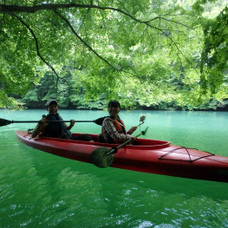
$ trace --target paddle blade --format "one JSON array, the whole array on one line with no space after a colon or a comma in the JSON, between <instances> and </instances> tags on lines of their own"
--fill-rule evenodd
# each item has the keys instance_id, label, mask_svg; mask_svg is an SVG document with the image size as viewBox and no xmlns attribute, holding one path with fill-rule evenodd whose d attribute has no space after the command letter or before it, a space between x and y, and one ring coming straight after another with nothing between
<instances>
[{"instance_id":1,"label":"paddle blade","mask_svg":"<svg viewBox=\"0 0 228 228\"><path fill-rule=\"evenodd\" d=\"M148 126L144 131L140 132L143 134L141 135L146 135L148 128Z\"/></svg>"},{"instance_id":2,"label":"paddle blade","mask_svg":"<svg viewBox=\"0 0 228 228\"><path fill-rule=\"evenodd\" d=\"M103 122L106 117L103 117L99 118L93 121L95 123L98 125L102 125Z\"/></svg>"},{"instance_id":3,"label":"paddle blade","mask_svg":"<svg viewBox=\"0 0 228 228\"><path fill-rule=\"evenodd\" d=\"M101 168L105 168L111 165L114 159L114 155L112 154L107 155L107 154L110 150L109 148L102 147L95 149L90 155L90 159L93 164Z\"/></svg>"},{"instance_id":4,"label":"paddle blade","mask_svg":"<svg viewBox=\"0 0 228 228\"><path fill-rule=\"evenodd\" d=\"M0 117L0 126L4 126L12 123L13 122L5 119L1 119Z\"/></svg>"}]
</instances>

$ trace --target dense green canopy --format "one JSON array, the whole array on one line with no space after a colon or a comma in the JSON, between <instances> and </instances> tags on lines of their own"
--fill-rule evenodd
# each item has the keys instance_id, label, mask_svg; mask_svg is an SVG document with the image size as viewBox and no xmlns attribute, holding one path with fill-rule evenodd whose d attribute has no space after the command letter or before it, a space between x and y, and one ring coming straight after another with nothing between
<instances>
[{"instance_id":1,"label":"dense green canopy","mask_svg":"<svg viewBox=\"0 0 228 228\"><path fill-rule=\"evenodd\" d=\"M69 97L63 85L70 84L75 93L84 93L87 101L102 98L106 100L113 99L118 99L126 106L133 106L137 104L147 106L163 102L175 102L180 106L195 107L208 102L212 99L221 102L228 97L227 87L228 27L228 7L225 0L189 0L185 1L173 0L158 0L154 1L146 0L88 0L51 0L46 2L38 0L33 1L25 0L4 0L0 7L0 108L11 107L16 101L11 96L17 94L23 97L32 88L36 88L43 76L50 78L56 89L54 94L48 90L42 93L43 100L56 94L63 100Z\"/></svg>"}]
</instances>

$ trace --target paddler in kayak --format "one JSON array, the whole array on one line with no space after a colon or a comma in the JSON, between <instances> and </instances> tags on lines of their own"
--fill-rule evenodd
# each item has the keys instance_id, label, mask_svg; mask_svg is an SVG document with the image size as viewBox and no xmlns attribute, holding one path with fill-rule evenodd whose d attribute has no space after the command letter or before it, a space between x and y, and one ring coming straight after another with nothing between
<instances>
[{"instance_id":1,"label":"paddler in kayak","mask_svg":"<svg viewBox=\"0 0 228 228\"><path fill-rule=\"evenodd\" d=\"M45 121L49 120L53 121L58 120L63 120L61 116L59 115L58 110L58 105L57 101L52 99L52 100L47 101L46 106L47 110L49 114L46 116L45 114L43 117L39 122L36 127L32 132L32 136L33 138L37 136L40 132L42 132L42 136L52 137L61 138L71 138L72 136L70 130L74 125L76 120L72 119L69 126L65 125L67 124L63 122L59 123L48 123Z\"/></svg>"},{"instance_id":2,"label":"paddler in kayak","mask_svg":"<svg viewBox=\"0 0 228 228\"><path fill-rule=\"evenodd\" d=\"M32 132L32 139L41 133L42 133L42 136L49 137L59 138L63 138L79 140L87 141L91 141L91 137L87 134L80 135L75 137L73 137L71 132L70 131L70 130L74 125L76 121L73 118L70 122L70 123L69 127L65 122L53 123L47 123L48 119L50 121L63 121L62 117L59 115L58 110L58 104L56 100L50 100L46 103L46 107L49 114L46 116L45 114L43 117L39 122L36 127Z\"/></svg>"},{"instance_id":3,"label":"paddler in kayak","mask_svg":"<svg viewBox=\"0 0 228 228\"><path fill-rule=\"evenodd\" d=\"M110 115L110 116L105 118L102 125L102 131L98 138L98 141L102 142L111 143L121 143L126 141L127 140L132 139L133 142L136 138L135 137L131 135L137 128L138 127L133 127L128 131L126 131L124 123L120 118L118 114L119 114L120 110L121 110L119 101L113 100L109 102L108 107L108 111Z\"/></svg>"}]
</instances>

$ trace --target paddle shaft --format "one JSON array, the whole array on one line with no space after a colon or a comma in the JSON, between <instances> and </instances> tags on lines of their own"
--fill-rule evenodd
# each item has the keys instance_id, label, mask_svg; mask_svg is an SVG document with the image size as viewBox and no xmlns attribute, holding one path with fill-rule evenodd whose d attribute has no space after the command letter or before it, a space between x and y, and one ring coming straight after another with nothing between
<instances>
[{"instance_id":1,"label":"paddle shaft","mask_svg":"<svg viewBox=\"0 0 228 228\"><path fill-rule=\"evenodd\" d=\"M116 147L107 152L108 153L103 156L107 156L113 153L116 153L118 149L124 146L130 142L132 141L132 139L128 139L128 140ZM141 133L134 137L136 137L136 138L145 133L141 132Z\"/></svg>"},{"instance_id":2,"label":"paddle shaft","mask_svg":"<svg viewBox=\"0 0 228 228\"><path fill-rule=\"evenodd\" d=\"M116 151L120 148L127 144L128 143L132 141L132 139L128 139L128 140L121 144L115 148L114 148L110 150L115 150ZM145 133L143 132L141 132L141 133L134 137L136 137L136 138ZM143 121L142 123L138 124L137 127L138 127L144 123ZM108 154L110 154L109 151Z\"/></svg>"},{"instance_id":3,"label":"paddle shaft","mask_svg":"<svg viewBox=\"0 0 228 228\"><path fill-rule=\"evenodd\" d=\"M1 119L0 117L0 127L3 126L8 125L14 123L36 123L40 121L27 120L29 121L24 120L20 121L21 120L11 120ZM106 117L102 117L100 118L99 118L95 120L79 120L75 121L78 123L83 122L93 122L97 124L98 125L102 125L103 121ZM56 123L67 122L71 122L70 120L64 121L66 120L48 120L44 122L49 123ZM137 127L144 123L143 120L142 123L140 123Z\"/></svg>"},{"instance_id":4,"label":"paddle shaft","mask_svg":"<svg viewBox=\"0 0 228 228\"><path fill-rule=\"evenodd\" d=\"M0 126L3 126L8 125L14 123L37 123L40 121L26 120L11 120L1 119L0 117ZM106 117L103 117L99 118L95 120L77 120L75 121L79 123L82 122L93 122L97 124L98 125L102 125L103 121L105 118ZM44 122L49 123L56 123L67 122L71 122L70 120L64 121L66 120L48 120Z\"/></svg>"},{"instance_id":5,"label":"paddle shaft","mask_svg":"<svg viewBox=\"0 0 228 228\"><path fill-rule=\"evenodd\" d=\"M64 121L66 120L47 120L49 121L45 121L45 123L55 123L68 122L72 122L69 120ZM12 120L12 121L9 122L12 123L36 123L40 121L16 121ZM95 121L87 120L80 120L78 121L75 122L93 122Z\"/></svg>"},{"instance_id":6,"label":"paddle shaft","mask_svg":"<svg viewBox=\"0 0 228 228\"><path fill-rule=\"evenodd\" d=\"M99 147L94 150L90 155L91 162L95 165L101 168L105 168L111 165L114 159L114 155L113 154L117 152L120 147L122 147L128 143L132 141L132 139L130 139L128 140L116 147L115 148L109 149L105 147ZM148 127L146 129L136 136L136 138L140 136L141 135L145 135L147 131Z\"/></svg>"}]
</instances>

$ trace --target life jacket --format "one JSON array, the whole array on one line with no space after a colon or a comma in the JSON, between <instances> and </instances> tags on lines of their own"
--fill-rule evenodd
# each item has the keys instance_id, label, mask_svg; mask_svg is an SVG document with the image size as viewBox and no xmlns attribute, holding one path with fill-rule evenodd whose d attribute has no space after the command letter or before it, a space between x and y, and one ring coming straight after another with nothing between
<instances>
[{"instance_id":1,"label":"life jacket","mask_svg":"<svg viewBox=\"0 0 228 228\"><path fill-rule=\"evenodd\" d=\"M113 121L113 123L118 133L122 134L126 134L126 131L125 126L122 120L121 119L119 120L114 119L111 117L106 117L112 119ZM100 135L98 137L98 141L101 142L105 143L106 142L110 143L114 143L114 140L108 135L107 134L107 139L106 141L103 135L103 128L102 131Z\"/></svg>"},{"instance_id":2,"label":"life jacket","mask_svg":"<svg viewBox=\"0 0 228 228\"><path fill-rule=\"evenodd\" d=\"M113 122L116 129L118 133L126 134L126 131L125 126L122 120L120 119L119 121L115 119L114 118Z\"/></svg>"},{"instance_id":3,"label":"life jacket","mask_svg":"<svg viewBox=\"0 0 228 228\"><path fill-rule=\"evenodd\" d=\"M72 136L72 134L68 131L66 130L66 126L64 122L61 122L57 123L48 123L48 124L42 132L42 134L43 136L59 138L71 138ZM63 120L61 116L57 113L58 114L48 114L46 118L48 120Z\"/></svg>"}]
</instances>

